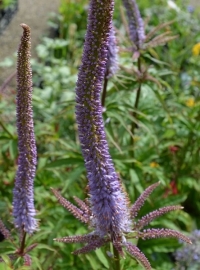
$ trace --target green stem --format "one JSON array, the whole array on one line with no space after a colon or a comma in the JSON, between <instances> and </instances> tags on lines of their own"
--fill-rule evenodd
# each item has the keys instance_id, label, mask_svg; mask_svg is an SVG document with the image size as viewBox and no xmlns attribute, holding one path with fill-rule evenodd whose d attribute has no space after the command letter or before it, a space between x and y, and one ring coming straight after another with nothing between
<instances>
[{"instance_id":1,"label":"green stem","mask_svg":"<svg viewBox=\"0 0 200 270\"><path fill-rule=\"evenodd\" d=\"M114 246L113 244L114 258L114 270L120 270L120 259L119 252L117 250Z\"/></svg>"},{"instance_id":2,"label":"green stem","mask_svg":"<svg viewBox=\"0 0 200 270\"><path fill-rule=\"evenodd\" d=\"M22 238L20 245L20 248L18 253L19 255L23 255L25 247L26 232L23 231Z\"/></svg>"},{"instance_id":3,"label":"green stem","mask_svg":"<svg viewBox=\"0 0 200 270\"><path fill-rule=\"evenodd\" d=\"M134 113L133 111L132 115L135 120L137 120L137 115L136 111L138 107L139 103L140 96L141 94L141 89L142 83L143 82L139 81L139 85L137 90L135 102L134 107ZM131 134L132 132L131 139L131 145L132 149L131 152L131 156L134 157L134 139L135 129L137 128L137 124L134 122L132 122L131 129ZM141 59L139 56L138 61L138 70L141 74Z\"/></svg>"},{"instance_id":4,"label":"green stem","mask_svg":"<svg viewBox=\"0 0 200 270\"><path fill-rule=\"evenodd\" d=\"M137 90L136 98L134 106L134 109L137 110L139 102L141 92L141 88L142 84L140 82ZM132 128L131 130L133 135L134 135L135 129L137 126L137 125L134 121L132 124ZM133 114L132 114L135 119L136 119L137 115L137 114L134 110Z\"/></svg>"}]
</instances>

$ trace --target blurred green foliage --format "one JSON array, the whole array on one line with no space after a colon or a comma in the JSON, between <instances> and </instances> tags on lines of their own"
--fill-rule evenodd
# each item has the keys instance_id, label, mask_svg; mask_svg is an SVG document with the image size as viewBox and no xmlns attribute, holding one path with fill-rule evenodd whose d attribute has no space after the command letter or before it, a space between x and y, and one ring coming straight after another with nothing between
<instances>
[{"instance_id":1,"label":"blurred green foliage","mask_svg":"<svg viewBox=\"0 0 200 270\"><path fill-rule=\"evenodd\" d=\"M16 2L16 0L0 0L0 10L3 9L4 9L10 6Z\"/></svg>"},{"instance_id":2,"label":"blurred green foliage","mask_svg":"<svg viewBox=\"0 0 200 270\"><path fill-rule=\"evenodd\" d=\"M192 55L192 47L200 41L200 33L198 29L200 18L198 11L189 12L186 5L179 1L179 11L170 8L165 0L146 1L140 0L139 6L146 23L147 32L162 23L172 20L175 21L163 30L170 31L179 37L163 46L148 50L142 54L142 64L155 80L143 82L138 107L134 108L138 83L134 75L122 68L114 78L109 81L104 115L106 131L111 153L117 170L132 201L133 202L146 187L159 180L163 184L152 195L141 211L141 215L150 211L166 205L181 204L186 208L182 211L168 214L152 222L152 226L181 230L186 233L200 227L199 215L200 211L200 101L200 55ZM78 139L74 110L75 104L75 86L78 68L80 64L86 26L88 0L61 0L59 14L52 14L49 24L52 28L53 37L45 37L37 49L38 59L32 59L34 89L33 102L35 129L38 152L38 165L35 183L35 201L40 227L39 232L28 239L28 245L37 242L38 246L32 251L33 269L49 270L54 269L98 270L109 269L109 256L105 253L110 250L109 246L90 254L78 256L70 255L76 245L53 242L53 238L85 233L86 228L60 206L51 193L50 187L59 188L68 201L73 201L73 195L85 199L87 192L87 179ZM12 208L12 192L17 164L17 139L15 123L15 91L1 93L0 116L0 174L1 178L0 199L1 219L5 221L8 228L12 228L10 213ZM158 270L170 270L175 266L171 254L181 244L173 239L155 239L157 240L139 241L139 248L146 254L154 268ZM115 9L114 22L117 28L118 44L120 48L120 66L129 69L136 66L136 62L127 48L131 47L125 28L121 6L121 1L117 0ZM142 269L133 258L121 259L122 269ZM3 241L0 245L0 254L5 254L14 249ZM131 128L135 122L134 134ZM17 260L15 270L19 263Z\"/></svg>"}]
</instances>

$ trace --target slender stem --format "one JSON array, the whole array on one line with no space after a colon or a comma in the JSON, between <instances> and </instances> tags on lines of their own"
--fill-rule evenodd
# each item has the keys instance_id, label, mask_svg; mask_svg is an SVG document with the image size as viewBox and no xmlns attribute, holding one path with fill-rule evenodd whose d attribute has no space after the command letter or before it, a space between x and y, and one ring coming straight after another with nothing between
<instances>
[{"instance_id":1,"label":"slender stem","mask_svg":"<svg viewBox=\"0 0 200 270\"><path fill-rule=\"evenodd\" d=\"M0 87L0 93L2 93L11 81L16 75L16 71L10 75L3 83Z\"/></svg>"},{"instance_id":2,"label":"slender stem","mask_svg":"<svg viewBox=\"0 0 200 270\"><path fill-rule=\"evenodd\" d=\"M22 234L22 239L20 244L20 248L18 253L19 255L23 255L25 247L26 232L24 230Z\"/></svg>"},{"instance_id":3,"label":"slender stem","mask_svg":"<svg viewBox=\"0 0 200 270\"><path fill-rule=\"evenodd\" d=\"M140 96L141 94L141 89L142 83L143 82L139 81L139 85L137 90L135 102L134 107L134 113L133 111L132 115L135 119L136 121L137 119L137 115L136 111L138 107L139 103ZM134 139L133 137L135 133L135 128L136 130L137 126L136 122L132 122L131 131L132 134L131 139L131 143L132 149L131 154L133 158L134 156ZM139 57L138 60L138 70L141 74L141 57Z\"/></svg>"},{"instance_id":4,"label":"slender stem","mask_svg":"<svg viewBox=\"0 0 200 270\"><path fill-rule=\"evenodd\" d=\"M114 246L113 244L114 258L114 270L120 270L120 259L119 252L117 250Z\"/></svg>"},{"instance_id":5,"label":"slender stem","mask_svg":"<svg viewBox=\"0 0 200 270\"><path fill-rule=\"evenodd\" d=\"M141 84L140 82L137 90L136 98L134 106L134 109L137 110L139 102L141 91L142 82ZM135 128L137 128L137 124L134 122L132 122L132 126L131 131L134 136ZM132 115L136 120L137 113L134 111Z\"/></svg>"},{"instance_id":6,"label":"slender stem","mask_svg":"<svg viewBox=\"0 0 200 270\"><path fill-rule=\"evenodd\" d=\"M104 82L102 94L102 98L101 103L103 108L105 106L105 102L107 90L108 79L105 77L107 77L107 73L104 78Z\"/></svg>"}]
</instances>

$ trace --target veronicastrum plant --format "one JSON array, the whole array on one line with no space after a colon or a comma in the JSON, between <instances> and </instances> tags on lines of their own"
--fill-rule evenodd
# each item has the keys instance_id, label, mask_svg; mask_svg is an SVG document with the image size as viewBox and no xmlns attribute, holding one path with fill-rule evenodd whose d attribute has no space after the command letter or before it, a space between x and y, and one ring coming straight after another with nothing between
<instances>
[{"instance_id":1,"label":"veronicastrum plant","mask_svg":"<svg viewBox=\"0 0 200 270\"><path fill-rule=\"evenodd\" d=\"M34 205L33 184L36 170L37 158L37 154L33 122L32 99L32 72L30 64L30 50L31 46L30 29L27 25L21 24L23 30L23 34L18 51L17 74L17 95L16 110L17 122L18 144L18 150L19 154L18 161L18 168L15 180L15 186L13 192L13 210L14 224L19 236L19 247L14 241L9 231L8 231L1 220L0 225L0 230L3 236L11 242L16 249L12 255L8 255L10 259L15 259L19 257L23 258L25 266L31 266L31 259L27 253L37 245L34 244L28 247L26 245L26 234L32 235L37 230L38 226L38 222L35 217L36 213Z\"/></svg>"},{"instance_id":2,"label":"veronicastrum plant","mask_svg":"<svg viewBox=\"0 0 200 270\"><path fill-rule=\"evenodd\" d=\"M79 207L77 207L61 196L57 190L53 189L54 194L62 205L81 221L89 225L90 230L93 229L90 234L64 237L56 240L60 242L71 243L85 243L84 247L74 251L74 254L86 253L105 245L110 242L113 244L114 253L113 260L113 269L120 269L119 255L124 257L124 250L128 251L135 258L143 265L145 269L151 269L151 265L143 253L128 239L133 238L140 238L144 239L162 237L171 237L180 238L185 241L190 243L190 239L175 231L168 229L150 229L142 231L140 230L157 217L169 211L180 209L180 206L174 206L164 207L145 216L136 222L134 220L145 200L156 187L159 184L155 184L146 189L134 204L130 207L128 196L122 187L119 177L115 171L113 163L109 153L104 129L104 125L102 115L102 106L100 93L102 89L104 80L104 91L105 89L105 78L107 79L108 65L110 57L110 41L113 40L113 32L112 17L114 1L99 1L91 0L89 8L88 23L82 60L82 64L79 71L78 79L76 89L76 118L78 126L79 137L86 168L88 180L89 197L85 202L76 197L74 198ZM138 10L134 13L137 6L133 0L124 4L130 5L132 13L128 14L130 22L130 32L132 32L132 38L138 51L142 45L144 40L144 32L142 20ZM117 52L114 45L114 54Z\"/></svg>"}]
</instances>

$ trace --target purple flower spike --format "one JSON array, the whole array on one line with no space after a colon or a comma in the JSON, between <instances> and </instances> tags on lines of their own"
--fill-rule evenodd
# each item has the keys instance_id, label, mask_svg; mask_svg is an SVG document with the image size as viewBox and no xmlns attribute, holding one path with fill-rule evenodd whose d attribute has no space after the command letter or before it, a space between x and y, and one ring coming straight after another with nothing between
<instances>
[{"instance_id":1,"label":"purple flower spike","mask_svg":"<svg viewBox=\"0 0 200 270\"><path fill-rule=\"evenodd\" d=\"M135 0L123 0L124 5L126 9L127 16L129 21L129 30L130 38L134 44L137 50L141 49L145 39L145 35L143 19L142 18L136 2Z\"/></svg>"},{"instance_id":2,"label":"purple flower spike","mask_svg":"<svg viewBox=\"0 0 200 270\"><path fill-rule=\"evenodd\" d=\"M115 170L112 160L110 156L103 123L100 95L106 67L110 35L112 24L112 17L114 0L91 0L89 11L89 18L81 67L79 73L76 90L76 116L78 125L79 137L85 162L89 184L89 188L91 199L92 212L94 216L94 221L96 229L96 233L102 236L109 234L114 238L116 235L120 235L123 231L129 231L129 214L128 214L126 198Z\"/></svg>"},{"instance_id":3,"label":"purple flower spike","mask_svg":"<svg viewBox=\"0 0 200 270\"><path fill-rule=\"evenodd\" d=\"M33 183L35 175L37 160L36 142L35 141L33 120L32 101L32 72L30 64L30 50L31 46L30 37L30 29L26 24L21 24L23 31L23 35L21 39L21 43L18 50L17 77L17 122L18 144L19 157L18 162L18 168L15 181L15 186L13 192L14 196L13 201L13 214L15 227L22 231L32 234L37 228L37 221L34 217L36 213L34 206Z\"/></svg>"},{"instance_id":4,"label":"purple flower spike","mask_svg":"<svg viewBox=\"0 0 200 270\"><path fill-rule=\"evenodd\" d=\"M106 69L106 78L108 79L112 77L117 71L119 69L118 64L118 51L117 42L116 40L114 27L113 22L110 31L109 43L108 50L108 57Z\"/></svg>"}]
</instances>

